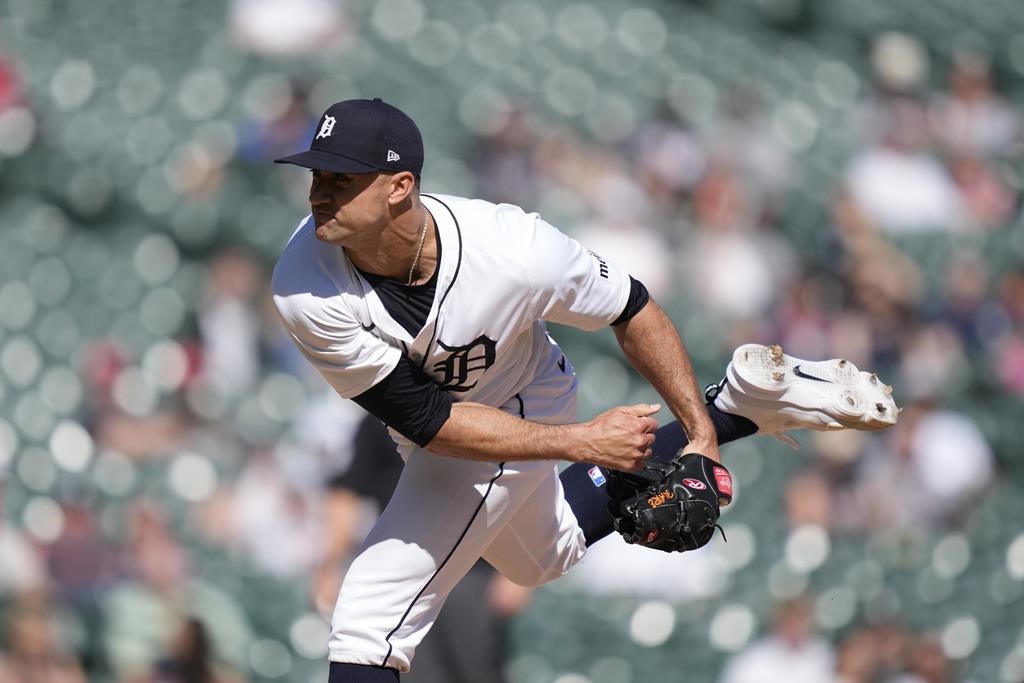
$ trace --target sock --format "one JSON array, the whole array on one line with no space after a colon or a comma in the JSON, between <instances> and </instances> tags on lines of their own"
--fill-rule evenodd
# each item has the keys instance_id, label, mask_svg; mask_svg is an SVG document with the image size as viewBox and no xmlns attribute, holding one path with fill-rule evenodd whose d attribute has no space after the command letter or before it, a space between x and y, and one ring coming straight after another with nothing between
<instances>
[{"instance_id":1,"label":"sock","mask_svg":"<svg viewBox=\"0 0 1024 683\"><path fill-rule=\"evenodd\" d=\"M722 444L755 434L758 430L757 424L748 419L741 416L723 412L715 405L713 401L709 401L706 406L715 429L718 443Z\"/></svg>"},{"instance_id":2,"label":"sock","mask_svg":"<svg viewBox=\"0 0 1024 683\"><path fill-rule=\"evenodd\" d=\"M329 683L395 683L399 681L399 672L393 668L384 668L375 666L345 663L331 662L329 672Z\"/></svg>"},{"instance_id":3,"label":"sock","mask_svg":"<svg viewBox=\"0 0 1024 683\"><path fill-rule=\"evenodd\" d=\"M610 534L614 530L612 516L608 509L608 498L604 489L608 470L586 463L575 463L562 471L560 475L566 499L572 509L583 532L588 546ZM710 400L706 405L715 429L718 443L723 444L756 433L757 427L750 419L720 411ZM678 420L658 428L650 460L657 462L669 462L688 441Z\"/></svg>"}]
</instances>

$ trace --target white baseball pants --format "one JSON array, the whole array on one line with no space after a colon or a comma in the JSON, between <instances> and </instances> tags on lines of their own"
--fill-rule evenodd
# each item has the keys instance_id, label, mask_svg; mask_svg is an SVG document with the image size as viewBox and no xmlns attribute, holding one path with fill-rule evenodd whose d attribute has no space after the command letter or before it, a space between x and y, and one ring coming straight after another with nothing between
<instances>
[{"instance_id":1,"label":"white baseball pants","mask_svg":"<svg viewBox=\"0 0 1024 683\"><path fill-rule=\"evenodd\" d=\"M519 585L539 585L561 576L582 558L586 549L585 537L564 498L556 464L550 461L486 463L436 455L416 448L410 453L393 497L368 536L344 578L332 622L328 656L331 661L391 667L408 672L415 649L433 623L450 591L481 556L502 574ZM501 408L534 421L558 425L575 420L575 375L570 371L533 384Z\"/></svg>"}]
</instances>

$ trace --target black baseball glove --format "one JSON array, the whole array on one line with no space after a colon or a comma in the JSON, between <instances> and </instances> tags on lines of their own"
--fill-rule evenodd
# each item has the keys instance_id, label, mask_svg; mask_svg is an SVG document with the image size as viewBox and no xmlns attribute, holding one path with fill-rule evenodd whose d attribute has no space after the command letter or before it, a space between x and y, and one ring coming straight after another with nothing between
<instances>
[{"instance_id":1,"label":"black baseball glove","mask_svg":"<svg viewBox=\"0 0 1024 683\"><path fill-rule=\"evenodd\" d=\"M694 550L707 544L714 534L720 514L720 508L732 500L732 482L730 472L722 465L696 452L678 456L668 463L650 463L642 471L634 473L608 470L609 509L614 519L614 528L629 542L668 552Z\"/></svg>"}]
</instances>

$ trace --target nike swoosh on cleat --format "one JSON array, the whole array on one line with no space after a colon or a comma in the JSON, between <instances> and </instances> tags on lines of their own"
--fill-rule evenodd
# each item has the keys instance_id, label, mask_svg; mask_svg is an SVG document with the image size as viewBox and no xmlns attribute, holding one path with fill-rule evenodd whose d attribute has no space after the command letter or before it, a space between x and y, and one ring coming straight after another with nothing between
<instances>
[{"instance_id":1,"label":"nike swoosh on cleat","mask_svg":"<svg viewBox=\"0 0 1024 683\"><path fill-rule=\"evenodd\" d=\"M793 373L799 377L816 381L828 383L833 383L829 380L825 379L805 373L800 369L800 365L793 366Z\"/></svg>"}]
</instances>

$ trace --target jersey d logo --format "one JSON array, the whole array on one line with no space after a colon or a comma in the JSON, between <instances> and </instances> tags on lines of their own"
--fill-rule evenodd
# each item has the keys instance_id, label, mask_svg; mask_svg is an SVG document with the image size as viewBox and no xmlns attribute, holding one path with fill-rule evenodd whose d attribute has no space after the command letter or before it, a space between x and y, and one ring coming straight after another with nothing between
<instances>
[{"instance_id":1,"label":"jersey d logo","mask_svg":"<svg viewBox=\"0 0 1024 683\"><path fill-rule=\"evenodd\" d=\"M480 375L495 363L496 342L481 334L480 336L465 346L450 346L438 340L438 344L441 348L451 353L448 357L434 364L434 371L442 376L440 382L443 388L452 391L461 392L468 391L475 387Z\"/></svg>"},{"instance_id":2,"label":"jersey d logo","mask_svg":"<svg viewBox=\"0 0 1024 683\"><path fill-rule=\"evenodd\" d=\"M335 117L330 116L326 116L315 139L327 138L332 135L336 121Z\"/></svg>"}]
</instances>

